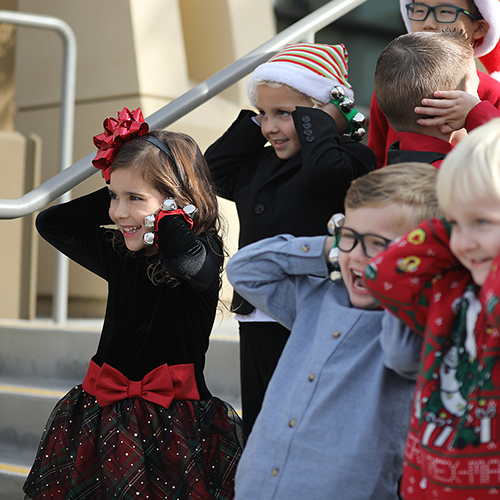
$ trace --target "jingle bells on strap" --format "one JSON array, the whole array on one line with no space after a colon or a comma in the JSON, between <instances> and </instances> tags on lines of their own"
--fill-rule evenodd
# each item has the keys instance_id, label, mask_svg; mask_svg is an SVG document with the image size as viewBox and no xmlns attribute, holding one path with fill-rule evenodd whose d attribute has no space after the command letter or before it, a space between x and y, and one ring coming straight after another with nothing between
<instances>
[{"instance_id":1,"label":"jingle bells on strap","mask_svg":"<svg viewBox=\"0 0 500 500\"><path fill-rule=\"evenodd\" d=\"M356 141L360 141L365 137L366 133L364 127L366 124L366 119L364 115L356 110L354 100L346 95L345 90L342 86L334 86L330 93L330 102L336 105L338 108L347 119L350 127L345 133L347 134L351 134L351 138Z\"/></svg>"},{"instance_id":2,"label":"jingle bells on strap","mask_svg":"<svg viewBox=\"0 0 500 500\"><path fill-rule=\"evenodd\" d=\"M339 260L339 250L337 246L337 242L336 239L334 245L330 249L327 255L327 264L329 272L330 279L334 281L341 278ZM336 228L344 226L345 215L341 213L335 213L330 219L327 224L327 228L329 235L336 236Z\"/></svg>"},{"instance_id":3,"label":"jingle bells on strap","mask_svg":"<svg viewBox=\"0 0 500 500\"><path fill-rule=\"evenodd\" d=\"M143 225L147 229L152 229L152 231L148 232L143 235L143 243L148 246L153 246L156 241L156 232L158 228L159 221L166 215L174 215L178 214L182 215L192 230L194 224L194 220L198 211L194 205L190 204L186 205L183 209L179 209L174 199L170 197L168 197L163 200L159 214L150 214L144 217Z\"/></svg>"}]
</instances>

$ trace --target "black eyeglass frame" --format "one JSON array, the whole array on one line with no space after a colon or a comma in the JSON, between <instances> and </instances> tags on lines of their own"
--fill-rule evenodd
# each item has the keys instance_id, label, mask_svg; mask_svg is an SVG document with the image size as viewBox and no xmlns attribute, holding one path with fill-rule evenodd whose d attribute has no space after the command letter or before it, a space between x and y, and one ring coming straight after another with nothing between
<instances>
[{"instance_id":1,"label":"black eyeglass frame","mask_svg":"<svg viewBox=\"0 0 500 500\"><path fill-rule=\"evenodd\" d=\"M351 252L356 246L360 241L363 253L367 258L371 259L378 255L369 255L367 251L364 239L366 237L373 237L378 238L382 240L386 243L386 249L393 240L388 239L379 235L370 233L361 234L352 229L348 227L342 226L335 226L335 235L336 247L341 251L345 253ZM345 250L340 247L341 233L342 230L347 230L351 232L354 236L354 243L349 250Z\"/></svg>"},{"instance_id":2,"label":"black eyeglass frame","mask_svg":"<svg viewBox=\"0 0 500 500\"><path fill-rule=\"evenodd\" d=\"M432 7L422 3L408 3L406 5L407 15L409 20L418 22L422 22L426 20L431 12L435 18L436 22L443 24L450 24L456 22L459 14L463 13L475 21L481 20L484 18L481 16L477 16L469 11L452 5L444 4ZM442 7L447 7L451 8L455 10L455 18L451 21L438 21L436 13L436 9L440 8ZM427 8L427 12L423 19L413 19L410 17L410 13L412 6L422 6Z\"/></svg>"}]
</instances>

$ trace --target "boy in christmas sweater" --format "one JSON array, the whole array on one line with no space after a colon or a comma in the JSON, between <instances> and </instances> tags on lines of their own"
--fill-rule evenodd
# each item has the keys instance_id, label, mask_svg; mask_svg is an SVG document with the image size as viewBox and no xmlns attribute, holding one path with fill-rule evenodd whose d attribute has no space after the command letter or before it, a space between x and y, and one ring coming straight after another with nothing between
<instances>
[{"instance_id":1,"label":"boy in christmas sweater","mask_svg":"<svg viewBox=\"0 0 500 500\"><path fill-rule=\"evenodd\" d=\"M399 241L373 259L366 271L366 286L382 305L423 337L422 356L406 448L401 492L405 500L475 500L498 495L500 488L500 356L500 305L500 120L494 120L475 131L458 145L455 151L446 158L438 173L437 196L447 220L435 219L423 222Z\"/></svg>"}]
</instances>

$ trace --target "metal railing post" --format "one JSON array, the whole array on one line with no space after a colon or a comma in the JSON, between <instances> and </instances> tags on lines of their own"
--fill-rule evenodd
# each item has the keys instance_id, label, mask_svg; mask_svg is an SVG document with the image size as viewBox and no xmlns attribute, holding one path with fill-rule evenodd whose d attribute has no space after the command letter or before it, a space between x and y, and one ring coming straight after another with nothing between
<instances>
[{"instance_id":1,"label":"metal railing post","mask_svg":"<svg viewBox=\"0 0 500 500\"><path fill-rule=\"evenodd\" d=\"M54 17L37 14L32 14L0 10L0 22L26 27L50 30L57 32L62 38L64 46L63 59L63 72L61 106L59 160L59 173L72 164L73 147L75 100L77 51L76 39L72 30L69 25L60 19ZM53 300L53 318L56 323L64 323L67 319L69 261L65 256L58 252L56 255L54 293ZM68 190L58 201L64 202L70 200L70 194Z\"/></svg>"}]
</instances>

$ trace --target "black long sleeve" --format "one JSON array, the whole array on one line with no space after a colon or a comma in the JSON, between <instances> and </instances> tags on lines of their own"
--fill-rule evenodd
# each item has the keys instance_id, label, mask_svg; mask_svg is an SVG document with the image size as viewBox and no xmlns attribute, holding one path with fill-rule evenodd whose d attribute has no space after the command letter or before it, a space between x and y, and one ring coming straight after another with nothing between
<instances>
[{"instance_id":1,"label":"black long sleeve","mask_svg":"<svg viewBox=\"0 0 500 500\"><path fill-rule=\"evenodd\" d=\"M176 286L165 282L154 285L147 275L152 259L139 252L133 254L127 251L117 252L113 247L109 229L101 227L112 223L108 214L110 198L106 188L100 190L67 203L47 209L37 217L37 228L43 237L70 258L108 281L108 296L105 318L100 342L93 360L100 366L105 362L119 370L131 380L140 380L153 369L163 364L194 364L198 387L202 399L210 395L203 377L205 358L218 300L219 271L223 253L216 243L203 235L197 237L181 217L167 216L160 221L158 235L161 261L169 272L180 279Z\"/></svg>"}]
</instances>

